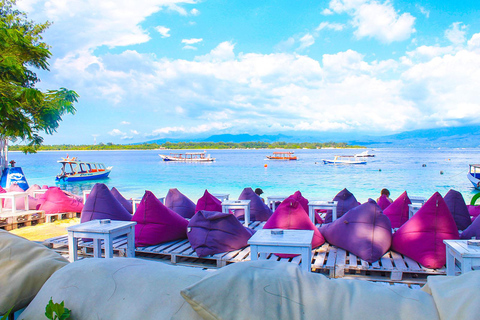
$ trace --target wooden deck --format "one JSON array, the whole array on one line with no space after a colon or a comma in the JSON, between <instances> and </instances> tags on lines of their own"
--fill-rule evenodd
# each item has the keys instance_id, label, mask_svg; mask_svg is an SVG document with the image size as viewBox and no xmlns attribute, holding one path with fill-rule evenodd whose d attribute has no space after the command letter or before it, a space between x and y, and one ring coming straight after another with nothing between
<instances>
[{"instance_id":1,"label":"wooden deck","mask_svg":"<svg viewBox=\"0 0 480 320\"><path fill-rule=\"evenodd\" d=\"M0 228L4 229L4 230L8 231L19 228L25 226L30 226L34 225L38 223L44 223L44 211L34 210L18 210L15 215L10 211L5 211L0 214Z\"/></svg>"}]
</instances>

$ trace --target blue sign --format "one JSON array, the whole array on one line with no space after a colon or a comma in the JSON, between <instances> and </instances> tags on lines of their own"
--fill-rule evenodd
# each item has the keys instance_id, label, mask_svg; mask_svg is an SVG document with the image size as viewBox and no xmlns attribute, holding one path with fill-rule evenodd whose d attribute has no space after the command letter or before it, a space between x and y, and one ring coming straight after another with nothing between
<instances>
[{"instance_id":1,"label":"blue sign","mask_svg":"<svg viewBox=\"0 0 480 320\"><path fill-rule=\"evenodd\" d=\"M19 186L24 190L27 190L29 187L28 183L21 167L10 167L4 169L2 175L0 183L2 187L7 188L12 184L15 183Z\"/></svg>"}]
</instances>

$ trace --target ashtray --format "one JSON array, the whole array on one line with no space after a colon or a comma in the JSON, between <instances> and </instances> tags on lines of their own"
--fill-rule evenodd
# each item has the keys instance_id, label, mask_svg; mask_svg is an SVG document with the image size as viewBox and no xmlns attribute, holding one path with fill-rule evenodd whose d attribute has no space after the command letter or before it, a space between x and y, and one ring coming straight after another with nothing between
<instances>
[{"instance_id":1,"label":"ashtray","mask_svg":"<svg viewBox=\"0 0 480 320\"><path fill-rule=\"evenodd\" d=\"M480 240L467 240L467 245L474 246L480 246Z\"/></svg>"},{"instance_id":2,"label":"ashtray","mask_svg":"<svg viewBox=\"0 0 480 320\"><path fill-rule=\"evenodd\" d=\"M285 232L281 229L272 229L271 231L271 235L283 235L284 233Z\"/></svg>"},{"instance_id":3,"label":"ashtray","mask_svg":"<svg viewBox=\"0 0 480 320\"><path fill-rule=\"evenodd\" d=\"M107 224L111 223L111 220L109 219L102 219L98 221L101 223L99 224Z\"/></svg>"}]
</instances>

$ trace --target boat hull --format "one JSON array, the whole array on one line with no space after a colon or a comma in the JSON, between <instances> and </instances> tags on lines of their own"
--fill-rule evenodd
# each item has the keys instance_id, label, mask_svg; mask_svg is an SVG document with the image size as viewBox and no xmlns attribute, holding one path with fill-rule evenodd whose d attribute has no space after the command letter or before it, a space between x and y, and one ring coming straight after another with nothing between
<instances>
[{"instance_id":1,"label":"boat hull","mask_svg":"<svg viewBox=\"0 0 480 320\"><path fill-rule=\"evenodd\" d=\"M90 180L103 179L107 178L110 173L110 171L106 171L98 174L96 173L92 173L78 174L71 176L61 177L57 176L55 181L64 181L68 182L79 181Z\"/></svg>"},{"instance_id":2,"label":"boat hull","mask_svg":"<svg viewBox=\"0 0 480 320\"><path fill-rule=\"evenodd\" d=\"M215 161L215 158L208 158L190 159L180 159L168 156L160 155L160 156L163 160L163 161L182 162L210 162Z\"/></svg>"},{"instance_id":3,"label":"boat hull","mask_svg":"<svg viewBox=\"0 0 480 320\"><path fill-rule=\"evenodd\" d=\"M467 174L467 177L473 185L475 189L479 189L480 191L480 179L475 178L472 174L468 173L470 174Z\"/></svg>"},{"instance_id":4,"label":"boat hull","mask_svg":"<svg viewBox=\"0 0 480 320\"><path fill-rule=\"evenodd\" d=\"M323 159L321 160L325 163L323 164L345 164L352 165L365 164L368 162L364 161L359 161L361 160L356 161L340 160L329 160Z\"/></svg>"},{"instance_id":5,"label":"boat hull","mask_svg":"<svg viewBox=\"0 0 480 320\"><path fill-rule=\"evenodd\" d=\"M297 157L279 157L267 156L267 159L270 160L288 160L286 161L294 160L298 160Z\"/></svg>"}]
</instances>

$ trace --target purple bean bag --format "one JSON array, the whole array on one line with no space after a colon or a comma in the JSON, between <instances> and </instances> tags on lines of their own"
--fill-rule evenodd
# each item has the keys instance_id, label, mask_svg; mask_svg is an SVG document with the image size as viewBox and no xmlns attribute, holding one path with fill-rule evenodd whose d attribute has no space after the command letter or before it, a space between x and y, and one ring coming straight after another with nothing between
<instances>
[{"instance_id":1,"label":"purple bean bag","mask_svg":"<svg viewBox=\"0 0 480 320\"><path fill-rule=\"evenodd\" d=\"M181 216L185 218L191 218L195 213L195 209L196 207L193 201L192 201L178 190L179 189L173 188L168 191L165 201L166 207L172 210L177 213Z\"/></svg>"},{"instance_id":2,"label":"purple bean bag","mask_svg":"<svg viewBox=\"0 0 480 320\"><path fill-rule=\"evenodd\" d=\"M412 203L411 202L408 196L406 191L400 195L394 202L382 212L390 219L392 228L400 228L409 218L409 209L408 205Z\"/></svg>"},{"instance_id":3,"label":"purple bean bag","mask_svg":"<svg viewBox=\"0 0 480 320\"><path fill-rule=\"evenodd\" d=\"M263 229L276 229L299 230L313 230L314 232L312 243L312 248L318 247L324 243L325 239L309 218L308 213L304 209L296 196L292 195L283 201L264 225ZM276 254L280 257L293 257L297 255L290 255Z\"/></svg>"},{"instance_id":4,"label":"purple bean bag","mask_svg":"<svg viewBox=\"0 0 480 320\"><path fill-rule=\"evenodd\" d=\"M390 220L383 214L381 209L374 200L370 199L367 202L350 210L341 217L331 223L321 227L320 231L328 243L346 250L366 261L372 263L380 259L390 248L392 239L391 226Z\"/></svg>"},{"instance_id":5,"label":"purple bean bag","mask_svg":"<svg viewBox=\"0 0 480 320\"><path fill-rule=\"evenodd\" d=\"M216 211L221 212L222 208L221 201L217 198L212 195L206 190L203 196L198 200L195 210L195 212L197 212L201 210L208 211Z\"/></svg>"},{"instance_id":6,"label":"purple bean bag","mask_svg":"<svg viewBox=\"0 0 480 320\"><path fill-rule=\"evenodd\" d=\"M384 210L392 204L386 195L381 195L377 203L379 207L383 210Z\"/></svg>"},{"instance_id":7,"label":"purple bean bag","mask_svg":"<svg viewBox=\"0 0 480 320\"><path fill-rule=\"evenodd\" d=\"M472 221L471 220L469 212L463 197L461 193L452 189L451 188L445 196L444 199L452 215L457 226L458 230L464 230L468 228Z\"/></svg>"},{"instance_id":8,"label":"purple bean bag","mask_svg":"<svg viewBox=\"0 0 480 320\"><path fill-rule=\"evenodd\" d=\"M474 236L476 239L480 239L480 218L474 220L473 221L468 228L467 228L461 233L460 238L463 239L472 239Z\"/></svg>"},{"instance_id":9,"label":"purple bean bag","mask_svg":"<svg viewBox=\"0 0 480 320\"><path fill-rule=\"evenodd\" d=\"M254 233L254 231L242 225L233 214L227 213L201 210L194 215L188 224L189 232L187 233L190 244L199 257L202 257L219 253L237 250L248 245L247 242Z\"/></svg>"},{"instance_id":10,"label":"purple bean bag","mask_svg":"<svg viewBox=\"0 0 480 320\"><path fill-rule=\"evenodd\" d=\"M345 188L341 191L334 197L333 201L337 201L337 219L342 216L348 211L358 206L359 206L359 204L354 195ZM331 223L332 221L332 212L329 210L326 215L325 219L325 223Z\"/></svg>"},{"instance_id":11,"label":"purple bean bag","mask_svg":"<svg viewBox=\"0 0 480 320\"><path fill-rule=\"evenodd\" d=\"M446 261L446 249L443 240L454 239L459 239L458 229L452 216L445 202L440 194L437 192L394 234L392 240L392 249L397 252L405 255L418 262L428 268L440 268L444 266Z\"/></svg>"},{"instance_id":12,"label":"purple bean bag","mask_svg":"<svg viewBox=\"0 0 480 320\"><path fill-rule=\"evenodd\" d=\"M45 193L41 199L39 199L39 203L38 210L42 210L45 211L45 214L52 214L68 212L82 212L84 206L82 202L72 198L68 197L60 188L56 187L50 187Z\"/></svg>"},{"instance_id":13,"label":"purple bean bag","mask_svg":"<svg viewBox=\"0 0 480 320\"><path fill-rule=\"evenodd\" d=\"M472 218L472 222L477 217L480 215L480 206L471 205L467 205L468 210L469 212L469 214Z\"/></svg>"},{"instance_id":14,"label":"purple bean bag","mask_svg":"<svg viewBox=\"0 0 480 320\"><path fill-rule=\"evenodd\" d=\"M132 218L132 221L136 221L135 230L135 246L141 246L155 245L165 242L187 238L187 229L188 221L161 203L152 192L146 191L135 213Z\"/></svg>"},{"instance_id":15,"label":"purple bean bag","mask_svg":"<svg viewBox=\"0 0 480 320\"><path fill-rule=\"evenodd\" d=\"M112 187L111 192L111 193L116 200L131 214L133 214L133 206L132 202L128 200L114 187Z\"/></svg>"},{"instance_id":16,"label":"purple bean bag","mask_svg":"<svg viewBox=\"0 0 480 320\"><path fill-rule=\"evenodd\" d=\"M272 215L272 211L252 189L253 188L245 188L240 195L238 199L241 200L250 200L250 221L267 221L270 216ZM244 219L244 209L235 210L235 216L239 219Z\"/></svg>"},{"instance_id":17,"label":"purple bean bag","mask_svg":"<svg viewBox=\"0 0 480 320\"><path fill-rule=\"evenodd\" d=\"M107 219L125 221L131 221L132 216L114 197L106 185L102 183L97 183L92 189L90 194L88 197L81 214L81 223L97 219Z\"/></svg>"}]
</instances>

